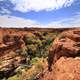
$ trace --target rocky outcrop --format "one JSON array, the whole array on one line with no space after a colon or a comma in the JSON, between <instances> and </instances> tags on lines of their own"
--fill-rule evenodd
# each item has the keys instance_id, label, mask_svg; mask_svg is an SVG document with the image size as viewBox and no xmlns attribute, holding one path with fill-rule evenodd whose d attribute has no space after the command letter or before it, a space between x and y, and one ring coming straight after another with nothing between
<instances>
[{"instance_id":1,"label":"rocky outcrop","mask_svg":"<svg viewBox=\"0 0 80 80\"><path fill-rule=\"evenodd\" d=\"M53 43L49 49L48 60L48 71L46 67L43 73L43 76L38 80L80 80L80 29L74 29L72 30L68 30L63 32L57 37L56 38L53 42Z\"/></svg>"},{"instance_id":2,"label":"rocky outcrop","mask_svg":"<svg viewBox=\"0 0 80 80\"><path fill-rule=\"evenodd\" d=\"M80 57L73 58L71 57L68 58L60 57L59 61L58 59L57 61L54 65L53 67L52 65L52 69L54 69L50 72L46 70L46 72L42 74L44 75L42 76L41 77L39 80L80 80Z\"/></svg>"},{"instance_id":3,"label":"rocky outcrop","mask_svg":"<svg viewBox=\"0 0 80 80\"><path fill-rule=\"evenodd\" d=\"M66 57L73 57L73 58L80 55L80 29L75 29L73 30L69 30L62 33L55 39L52 45L49 50L48 61L48 69L51 70L51 66L55 64L55 63L59 58L63 56Z\"/></svg>"},{"instance_id":4,"label":"rocky outcrop","mask_svg":"<svg viewBox=\"0 0 80 80\"><path fill-rule=\"evenodd\" d=\"M55 79L53 80L80 80L80 57L73 58L69 57L71 58L66 58L66 59L63 57L61 57L56 63L54 67L55 69L54 73L56 73L54 75Z\"/></svg>"},{"instance_id":5,"label":"rocky outcrop","mask_svg":"<svg viewBox=\"0 0 80 80\"><path fill-rule=\"evenodd\" d=\"M45 40L44 39L43 35L44 37L47 33L46 32L48 31L45 31L45 34L44 32L42 36L38 31L31 30L33 31L31 32L21 29L20 30L18 29L0 29L0 79L4 77L8 78L9 77L15 74L15 72L14 72L16 68L25 63L26 63L25 55L24 57L20 54L19 54L20 52L16 50L22 49L23 51L27 50L25 44L24 38L27 36L32 36L30 37L34 36L37 37L41 40ZM50 52L48 56L48 64L49 66L48 67L50 71L52 66L52 68L55 67L51 65L53 64L62 56L70 57L74 57L78 55L79 53L79 43L80 45L79 40L80 40L79 37L79 30L77 33L76 31L73 33L72 32L74 31L72 29L71 31L66 32L68 31L62 33L60 36L55 39L54 43L50 49L49 52ZM48 77L47 74L48 75L53 78L54 71L50 72L47 71L46 75L46 77ZM46 71L42 71L44 72L39 75L44 76L43 73ZM52 32L56 30L50 30ZM62 30L58 31L60 32L64 31ZM71 33L72 33L72 34L67 34L69 33L67 32ZM45 66L47 67L44 63L44 68ZM55 36L54 38L56 37L54 33L54 37ZM55 78L57 74L58 73L56 73ZM44 79L44 80L48 80L46 79L48 78ZM18 53L18 54L15 53L19 52ZM57 30L56 33L58 32ZM52 79L47 79L50 80ZM42 29L41 31L43 31ZM78 39L78 43L77 41ZM74 56L73 54L74 52ZM55 70L54 68L53 70ZM51 74L53 75L50 75Z\"/></svg>"},{"instance_id":6,"label":"rocky outcrop","mask_svg":"<svg viewBox=\"0 0 80 80\"><path fill-rule=\"evenodd\" d=\"M14 70L22 64L27 62L26 61L25 57L15 55L15 53L13 52L8 52L10 53L6 54L0 58L0 62L1 60L0 65L0 78L4 78L4 77L8 78L8 77L13 75L14 74L15 74Z\"/></svg>"},{"instance_id":7,"label":"rocky outcrop","mask_svg":"<svg viewBox=\"0 0 80 80\"><path fill-rule=\"evenodd\" d=\"M16 50L24 48L25 44L22 39L24 35L22 35L27 33L23 32L25 33L20 33L19 31L11 30L12 31L8 30L5 30L5 33L2 29L0 32L0 35L0 79L6 77L7 79L10 75L11 76L15 74L14 70L21 65L25 63L26 63L26 58L20 55L16 54ZM3 34L1 34L2 33L3 31Z\"/></svg>"}]
</instances>

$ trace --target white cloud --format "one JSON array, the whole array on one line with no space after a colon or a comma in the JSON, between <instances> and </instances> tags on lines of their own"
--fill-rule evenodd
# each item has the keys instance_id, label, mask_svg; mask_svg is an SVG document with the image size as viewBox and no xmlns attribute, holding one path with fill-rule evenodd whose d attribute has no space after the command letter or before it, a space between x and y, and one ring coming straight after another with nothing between
<instances>
[{"instance_id":1,"label":"white cloud","mask_svg":"<svg viewBox=\"0 0 80 80\"><path fill-rule=\"evenodd\" d=\"M75 16L68 18L57 21L52 22L47 25L49 27L53 27L54 26L56 28L69 28L76 27L80 27L80 12L78 12Z\"/></svg>"},{"instance_id":2,"label":"white cloud","mask_svg":"<svg viewBox=\"0 0 80 80\"><path fill-rule=\"evenodd\" d=\"M76 27L80 27L80 13L78 13L74 16L66 19L64 19L57 21L52 22L45 25L42 25L37 22L38 21L28 19L24 19L19 17L17 17L6 15L0 16L0 26L3 27L22 27L20 28L27 27L32 27L45 28L67 28Z\"/></svg>"},{"instance_id":3,"label":"white cloud","mask_svg":"<svg viewBox=\"0 0 80 80\"><path fill-rule=\"evenodd\" d=\"M22 27L20 28L27 27L38 27L38 25L36 21L27 19L28 20L21 18L7 15L2 15L4 16L0 16L0 26L3 27Z\"/></svg>"},{"instance_id":4,"label":"white cloud","mask_svg":"<svg viewBox=\"0 0 80 80\"><path fill-rule=\"evenodd\" d=\"M10 0L11 2L11 3L15 5L14 9L22 12L37 11L35 12L43 10L47 11L63 8L61 7L66 7L71 6L71 4L76 0Z\"/></svg>"},{"instance_id":5,"label":"white cloud","mask_svg":"<svg viewBox=\"0 0 80 80\"><path fill-rule=\"evenodd\" d=\"M0 13L3 14L10 14L11 12L7 9L2 7Z\"/></svg>"}]
</instances>

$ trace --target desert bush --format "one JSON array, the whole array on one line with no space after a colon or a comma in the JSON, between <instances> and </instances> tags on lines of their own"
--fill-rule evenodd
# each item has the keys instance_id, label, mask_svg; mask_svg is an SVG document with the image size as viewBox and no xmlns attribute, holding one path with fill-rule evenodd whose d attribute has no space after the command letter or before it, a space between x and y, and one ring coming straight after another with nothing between
<instances>
[{"instance_id":1,"label":"desert bush","mask_svg":"<svg viewBox=\"0 0 80 80\"><path fill-rule=\"evenodd\" d=\"M32 68L29 69L26 74L27 76L26 77L24 76L26 80L37 80L37 75L43 71L43 67L42 63L43 65L42 60L41 58L34 58L32 61L33 65ZM24 73L24 75L25 75L25 74Z\"/></svg>"},{"instance_id":2,"label":"desert bush","mask_svg":"<svg viewBox=\"0 0 80 80\"><path fill-rule=\"evenodd\" d=\"M17 55L21 55L27 57L28 55L27 50L19 49L18 49L15 51Z\"/></svg>"},{"instance_id":3,"label":"desert bush","mask_svg":"<svg viewBox=\"0 0 80 80\"><path fill-rule=\"evenodd\" d=\"M15 76L10 77L6 80L20 80L19 76L15 75Z\"/></svg>"},{"instance_id":4,"label":"desert bush","mask_svg":"<svg viewBox=\"0 0 80 80\"><path fill-rule=\"evenodd\" d=\"M26 45L30 44L34 44L36 40L36 37L34 36L27 36L27 35L23 37L23 39Z\"/></svg>"},{"instance_id":5,"label":"desert bush","mask_svg":"<svg viewBox=\"0 0 80 80\"><path fill-rule=\"evenodd\" d=\"M6 34L6 35L3 36L3 43L5 43L9 41L10 40L10 36Z\"/></svg>"},{"instance_id":6,"label":"desert bush","mask_svg":"<svg viewBox=\"0 0 80 80\"><path fill-rule=\"evenodd\" d=\"M51 44L53 40L53 36L58 34L55 32L34 32L33 34L35 35L30 36L32 35L28 36L30 35L25 35L23 38L24 42L25 42L27 49L26 51L20 53L22 54L26 54L27 52L27 56L28 54L31 58L38 57L46 57L48 53L47 50L49 50L45 47L47 47ZM41 38L42 38L42 39L41 40Z\"/></svg>"},{"instance_id":7,"label":"desert bush","mask_svg":"<svg viewBox=\"0 0 80 80\"><path fill-rule=\"evenodd\" d=\"M39 59L40 58L36 57L32 59L31 62L33 64L34 64L38 63Z\"/></svg>"}]
</instances>

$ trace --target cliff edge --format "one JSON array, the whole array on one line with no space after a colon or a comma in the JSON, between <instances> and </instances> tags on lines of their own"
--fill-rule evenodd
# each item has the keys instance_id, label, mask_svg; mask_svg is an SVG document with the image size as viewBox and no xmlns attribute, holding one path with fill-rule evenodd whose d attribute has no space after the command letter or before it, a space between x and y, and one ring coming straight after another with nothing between
<instances>
[{"instance_id":1,"label":"cliff edge","mask_svg":"<svg viewBox=\"0 0 80 80\"><path fill-rule=\"evenodd\" d=\"M56 37L56 38L53 42L53 43L50 48L49 50L48 59L48 70L47 70L43 73L43 77L40 78L40 80L80 80L80 29L74 29L72 30L67 30L58 35L58 37Z\"/></svg>"}]
</instances>

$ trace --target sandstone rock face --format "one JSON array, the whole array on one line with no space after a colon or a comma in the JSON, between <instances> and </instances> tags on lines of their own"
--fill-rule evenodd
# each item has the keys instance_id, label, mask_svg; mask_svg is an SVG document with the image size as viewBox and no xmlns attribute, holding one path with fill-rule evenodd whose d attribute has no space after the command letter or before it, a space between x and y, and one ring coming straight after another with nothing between
<instances>
[{"instance_id":1,"label":"sandstone rock face","mask_svg":"<svg viewBox=\"0 0 80 80\"><path fill-rule=\"evenodd\" d=\"M63 57L61 57L56 63L54 66L55 70L54 72L55 74L54 75L55 79L53 80L80 80L80 58L79 57L75 58L66 58L66 59Z\"/></svg>"},{"instance_id":2,"label":"sandstone rock face","mask_svg":"<svg viewBox=\"0 0 80 80\"><path fill-rule=\"evenodd\" d=\"M14 52L18 49L20 49L24 48L25 45L22 39L25 34L26 36L27 32L24 31L24 32L19 31L15 30L7 30L7 29L4 31L0 29L0 79L5 77L8 78L10 76L14 74L14 70L22 64L26 63L26 58L20 55L16 54L16 52Z\"/></svg>"},{"instance_id":3,"label":"sandstone rock face","mask_svg":"<svg viewBox=\"0 0 80 80\"><path fill-rule=\"evenodd\" d=\"M12 51L10 52L9 53L4 55L5 56L0 57L0 62L1 60L0 65L0 78L6 77L7 78L12 75L14 74L14 70L27 60L24 58L26 57L18 56Z\"/></svg>"},{"instance_id":4,"label":"sandstone rock face","mask_svg":"<svg viewBox=\"0 0 80 80\"><path fill-rule=\"evenodd\" d=\"M54 40L52 45L49 50L48 61L48 70L46 70L43 74L43 76L38 80L80 80L80 29L75 29L71 30L68 30L63 32Z\"/></svg>"},{"instance_id":5,"label":"sandstone rock face","mask_svg":"<svg viewBox=\"0 0 80 80\"><path fill-rule=\"evenodd\" d=\"M73 58L80 55L80 29L76 29L72 30L69 30L62 33L55 39L51 47L50 48L48 58L48 68L51 69L52 64L54 64L59 58L63 56L66 57L73 57Z\"/></svg>"},{"instance_id":6,"label":"sandstone rock face","mask_svg":"<svg viewBox=\"0 0 80 80\"><path fill-rule=\"evenodd\" d=\"M80 58L79 57L73 58L72 57L66 58L62 57L58 60L57 61L54 65L53 67L52 65L52 69L54 70L50 71L52 72L46 71L43 75L39 80L80 80Z\"/></svg>"}]
</instances>

